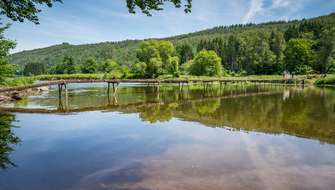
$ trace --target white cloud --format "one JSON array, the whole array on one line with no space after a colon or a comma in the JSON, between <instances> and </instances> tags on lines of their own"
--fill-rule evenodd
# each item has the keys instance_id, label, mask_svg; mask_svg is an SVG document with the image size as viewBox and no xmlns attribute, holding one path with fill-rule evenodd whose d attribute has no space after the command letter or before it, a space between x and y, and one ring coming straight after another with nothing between
<instances>
[{"instance_id":1,"label":"white cloud","mask_svg":"<svg viewBox=\"0 0 335 190\"><path fill-rule=\"evenodd\" d=\"M291 3L293 1L287 0L273 0L272 5L271 9L272 8L279 8L288 7Z\"/></svg>"},{"instance_id":2,"label":"white cloud","mask_svg":"<svg viewBox=\"0 0 335 190\"><path fill-rule=\"evenodd\" d=\"M250 20L254 18L257 14L258 13L262 11L263 10L264 0L251 0L250 6L249 9L243 18L242 21L244 24L248 22L250 22Z\"/></svg>"}]
</instances>

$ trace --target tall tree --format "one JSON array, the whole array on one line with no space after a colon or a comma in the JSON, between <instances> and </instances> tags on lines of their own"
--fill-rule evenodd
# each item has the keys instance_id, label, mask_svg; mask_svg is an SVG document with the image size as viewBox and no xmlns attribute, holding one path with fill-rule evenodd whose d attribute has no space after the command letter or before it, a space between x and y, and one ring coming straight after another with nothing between
<instances>
[{"instance_id":1,"label":"tall tree","mask_svg":"<svg viewBox=\"0 0 335 190\"><path fill-rule=\"evenodd\" d=\"M269 44L270 42L270 49L274 54L276 56L275 60L276 64L274 69L278 72L281 71L282 67L283 52L285 43L285 41L283 33L279 31L272 31L270 37Z\"/></svg>"},{"instance_id":2,"label":"tall tree","mask_svg":"<svg viewBox=\"0 0 335 190\"><path fill-rule=\"evenodd\" d=\"M175 66L177 61L179 65L179 59L177 55L176 51L172 43L168 41L160 40L161 41L155 40L148 40L150 41L145 41L141 43L139 48L137 51L137 57L140 63L145 63L146 65L145 70L146 68L146 77L154 78L162 74L175 74L176 70L179 68Z\"/></svg>"},{"instance_id":3,"label":"tall tree","mask_svg":"<svg viewBox=\"0 0 335 190\"><path fill-rule=\"evenodd\" d=\"M321 34L321 38L319 44L320 47L317 53L318 53L318 58L315 69L319 71L320 73L325 75L335 68L335 27L333 27L332 29L326 30Z\"/></svg>"},{"instance_id":4,"label":"tall tree","mask_svg":"<svg viewBox=\"0 0 335 190\"><path fill-rule=\"evenodd\" d=\"M28 64L27 62L27 66L26 64L23 71L24 75L28 76L33 75L38 75L45 74L46 70L44 63L36 62L29 62Z\"/></svg>"},{"instance_id":5,"label":"tall tree","mask_svg":"<svg viewBox=\"0 0 335 190\"><path fill-rule=\"evenodd\" d=\"M312 49L313 41L306 39L291 39L287 44L287 46L284 52L285 57L284 60L285 65L285 69L291 73L298 74L305 74L311 69L315 54L315 53Z\"/></svg>"},{"instance_id":6,"label":"tall tree","mask_svg":"<svg viewBox=\"0 0 335 190\"><path fill-rule=\"evenodd\" d=\"M10 76L14 71L14 66L10 64L9 64L8 60L9 50L14 48L15 46L15 42L12 41L5 38L4 35L4 31L9 27L8 25L5 27L0 28L0 83L2 83L6 77Z\"/></svg>"},{"instance_id":7,"label":"tall tree","mask_svg":"<svg viewBox=\"0 0 335 190\"><path fill-rule=\"evenodd\" d=\"M183 64L190 60L192 60L194 55L192 47L189 43L185 43L181 45L178 45L176 48L176 52L177 50L180 60L180 64Z\"/></svg>"},{"instance_id":8,"label":"tall tree","mask_svg":"<svg viewBox=\"0 0 335 190\"><path fill-rule=\"evenodd\" d=\"M241 48L242 48L242 43L240 38L234 35L230 35L232 36L229 36L228 40L225 44L224 51L224 57L223 55L224 62L223 60L225 68L230 69L228 70L236 71L240 69L238 64L238 60L241 56L242 51L243 52Z\"/></svg>"},{"instance_id":9,"label":"tall tree","mask_svg":"<svg viewBox=\"0 0 335 190\"><path fill-rule=\"evenodd\" d=\"M82 73L96 73L98 69L98 64L95 58L91 57L92 58L89 58L82 64L81 69Z\"/></svg>"},{"instance_id":10,"label":"tall tree","mask_svg":"<svg viewBox=\"0 0 335 190\"><path fill-rule=\"evenodd\" d=\"M291 25L291 27L290 25L286 31L285 30L284 37L287 42L291 39L300 37L299 36L299 30L297 26L295 25Z\"/></svg>"},{"instance_id":11,"label":"tall tree","mask_svg":"<svg viewBox=\"0 0 335 190\"><path fill-rule=\"evenodd\" d=\"M76 73L76 66L74 62L74 59L73 58L69 56L65 56L63 60L64 73L67 74L72 74Z\"/></svg>"}]
</instances>

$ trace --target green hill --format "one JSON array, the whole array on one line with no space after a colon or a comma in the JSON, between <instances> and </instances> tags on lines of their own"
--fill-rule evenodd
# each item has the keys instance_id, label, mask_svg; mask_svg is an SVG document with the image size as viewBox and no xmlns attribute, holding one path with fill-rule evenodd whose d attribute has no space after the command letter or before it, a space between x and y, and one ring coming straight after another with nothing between
<instances>
[{"instance_id":1,"label":"green hill","mask_svg":"<svg viewBox=\"0 0 335 190\"><path fill-rule=\"evenodd\" d=\"M65 43L44 48L24 51L10 55L10 62L19 66L19 68L23 68L28 62L37 62L46 64L48 68L52 67L63 60L64 56L71 56L76 64L79 64L91 57L93 57L99 61L110 58L115 60L119 63L129 65L134 63L136 59L136 49L142 40L125 40L127 41L115 42L105 42L93 44L73 45ZM165 38L163 39L171 41L176 46L186 43L190 44L195 52L198 45L203 41L219 38L226 42L229 36L233 35L246 38L252 36L257 37L261 33L265 34L265 36L270 36L271 32L275 31L283 33L291 26L297 26L307 22L318 22L322 24L322 26L335 26L335 13L333 13L328 15L310 19L296 20L287 22L285 21L280 21L257 24L238 25L214 27L214 28L187 34Z\"/></svg>"}]
</instances>

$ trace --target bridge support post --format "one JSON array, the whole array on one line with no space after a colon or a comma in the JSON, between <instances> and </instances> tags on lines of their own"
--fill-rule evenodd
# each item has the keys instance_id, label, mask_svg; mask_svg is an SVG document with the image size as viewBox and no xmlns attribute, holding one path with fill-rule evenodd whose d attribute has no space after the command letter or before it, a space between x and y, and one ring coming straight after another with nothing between
<instances>
[{"instance_id":1,"label":"bridge support post","mask_svg":"<svg viewBox=\"0 0 335 190\"><path fill-rule=\"evenodd\" d=\"M67 84L65 83L64 82L65 96L65 109L67 110L69 107L68 94Z\"/></svg>"},{"instance_id":2,"label":"bridge support post","mask_svg":"<svg viewBox=\"0 0 335 190\"><path fill-rule=\"evenodd\" d=\"M113 96L115 96L117 91L117 88L119 84L118 82L111 82L107 82L108 86L107 87L107 93L109 97L110 93L110 87L111 85L110 84L112 83L112 86Z\"/></svg>"},{"instance_id":3,"label":"bridge support post","mask_svg":"<svg viewBox=\"0 0 335 190\"><path fill-rule=\"evenodd\" d=\"M59 109L63 110L65 109L63 108L68 109L68 92L66 83L59 83L58 86L58 97L59 105ZM64 87L65 93L65 108L62 101L62 93Z\"/></svg>"}]
</instances>

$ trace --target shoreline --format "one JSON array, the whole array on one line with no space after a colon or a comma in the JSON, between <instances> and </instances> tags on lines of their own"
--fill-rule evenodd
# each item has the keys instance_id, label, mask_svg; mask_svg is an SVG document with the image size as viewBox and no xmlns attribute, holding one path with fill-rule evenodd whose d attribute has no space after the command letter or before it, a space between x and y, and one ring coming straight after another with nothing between
<instances>
[{"instance_id":1,"label":"shoreline","mask_svg":"<svg viewBox=\"0 0 335 190\"><path fill-rule=\"evenodd\" d=\"M20 100L27 96L36 95L42 92L48 91L49 89L49 87L36 87L38 88L34 88L18 91L4 92L0 93L0 105L7 102L11 102Z\"/></svg>"}]
</instances>

